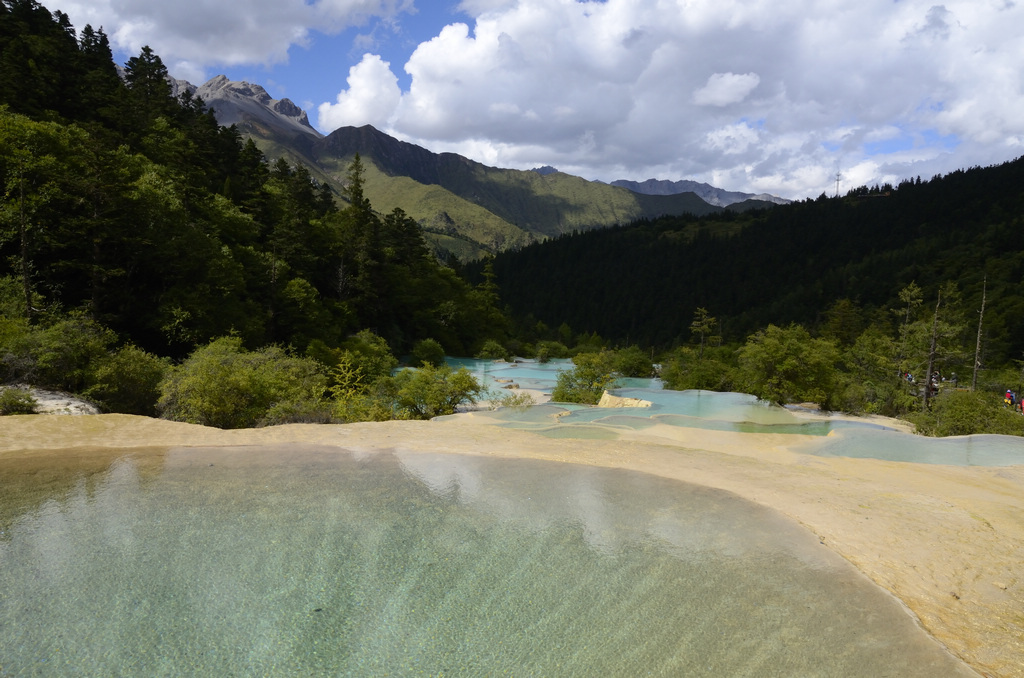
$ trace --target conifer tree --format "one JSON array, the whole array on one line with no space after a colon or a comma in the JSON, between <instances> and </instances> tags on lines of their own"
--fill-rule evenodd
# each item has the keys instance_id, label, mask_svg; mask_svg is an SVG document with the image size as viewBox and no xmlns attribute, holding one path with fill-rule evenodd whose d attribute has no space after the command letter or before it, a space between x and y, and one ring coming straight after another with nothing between
<instances>
[{"instance_id":1,"label":"conifer tree","mask_svg":"<svg viewBox=\"0 0 1024 678\"><path fill-rule=\"evenodd\" d=\"M144 46L138 56L130 58L125 66L124 78L127 89L127 110L126 121L130 134L137 139L144 134L157 118L171 115L175 104L168 78L168 72L159 56L148 46Z\"/></svg>"}]
</instances>

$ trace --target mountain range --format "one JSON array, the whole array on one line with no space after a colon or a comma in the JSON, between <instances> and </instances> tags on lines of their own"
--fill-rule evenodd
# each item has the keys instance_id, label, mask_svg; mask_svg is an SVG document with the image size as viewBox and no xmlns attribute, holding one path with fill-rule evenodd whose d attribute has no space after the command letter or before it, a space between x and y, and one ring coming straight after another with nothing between
<instances>
[{"instance_id":1,"label":"mountain range","mask_svg":"<svg viewBox=\"0 0 1024 678\"><path fill-rule=\"evenodd\" d=\"M358 152L365 168L364 193L378 211L386 213L398 207L420 223L427 239L439 255L453 254L461 260L474 260L483 255L516 248L567 233L617 225L666 215L689 214L705 215L726 209L740 211L789 202L773 196L731 192L690 181L594 182L547 167L524 171L490 167L453 153L436 153L390 136L370 126L340 128L325 136L311 126L305 111L287 99L273 99L261 85L229 80L221 74L198 87L182 81L174 82L175 90L188 89L201 98L222 125L234 125L244 137L251 138L270 160L281 158L304 165L315 178L341 193L351 161Z\"/></svg>"},{"instance_id":2,"label":"mountain range","mask_svg":"<svg viewBox=\"0 0 1024 678\"><path fill-rule=\"evenodd\" d=\"M687 192L691 192L712 205L723 207L749 200L768 202L776 204L788 204L793 201L765 193L757 194L729 191L703 183L690 180L671 181L652 179L641 182L622 180L611 181L611 185L623 187L635 192L651 195L669 195Z\"/></svg>"}]
</instances>

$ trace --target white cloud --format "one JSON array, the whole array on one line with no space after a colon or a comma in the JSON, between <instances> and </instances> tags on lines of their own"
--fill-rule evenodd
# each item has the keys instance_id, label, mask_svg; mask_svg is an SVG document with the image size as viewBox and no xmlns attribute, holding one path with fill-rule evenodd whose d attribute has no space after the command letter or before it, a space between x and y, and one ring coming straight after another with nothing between
<instances>
[{"instance_id":1,"label":"white cloud","mask_svg":"<svg viewBox=\"0 0 1024 678\"><path fill-rule=\"evenodd\" d=\"M104 28L115 48L135 55L147 44L169 65L186 64L176 75L205 75L208 67L246 64L272 64L287 61L289 48L295 45L307 45L311 30L332 34L351 26L363 25L370 17L391 18L412 8L412 0L236 0L232 2L211 2L207 0L175 0L163 2L148 0L66 0L61 6L78 28L88 24ZM201 83L205 77L195 77Z\"/></svg>"},{"instance_id":2,"label":"white cloud","mask_svg":"<svg viewBox=\"0 0 1024 678\"><path fill-rule=\"evenodd\" d=\"M335 104L325 103L318 106L319 126L331 130L347 125L358 126L369 124L379 128L386 128L401 98L401 93L397 83L397 79L390 69L390 64L382 60L379 56L366 54L360 63L351 68L347 80L349 88L339 93Z\"/></svg>"},{"instance_id":3,"label":"white cloud","mask_svg":"<svg viewBox=\"0 0 1024 678\"><path fill-rule=\"evenodd\" d=\"M414 5L413 0L314 0L311 4L317 17L316 28L323 32L337 31L353 25L362 25L374 17L380 17L392 19L401 13L412 11Z\"/></svg>"},{"instance_id":4,"label":"white cloud","mask_svg":"<svg viewBox=\"0 0 1024 678\"><path fill-rule=\"evenodd\" d=\"M1024 65L1024 47L1012 27L1024 25L1024 10L1007 3L866 0L858 4L694 1L682 8L655 2L612 0L602 3L524 1L491 5L472 27L450 28L415 52L406 67L414 79L391 129L427 145L485 138L505 147L501 158L524 168L544 164L583 168L586 177L611 180L621 171L641 180L658 172L665 178L732 178L731 189L770 190L794 197L815 196L830 188L836 169L864 183L951 170L965 165L1012 159L1024 132L1021 69ZM887 152L877 151L906 133L919 145ZM494 117L496 102L508 110L537 112L536 120L521 116ZM534 154L522 152L528 142Z\"/></svg>"},{"instance_id":5,"label":"white cloud","mask_svg":"<svg viewBox=\"0 0 1024 678\"><path fill-rule=\"evenodd\" d=\"M721 107L743 101L760 82L760 77L755 73L738 74L732 73L715 73L708 78L706 85L694 93L694 103L701 106L708 105Z\"/></svg>"},{"instance_id":6,"label":"white cloud","mask_svg":"<svg viewBox=\"0 0 1024 678\"><path fill-rule=\"evenodd\" d=\"M713 130L706 135L706 144L710 149L727 155L742 153L746 151L759 141L757 132L745 123L738 123Z\"/></svg>"},{"instance_id":7,"label":"white cloud","mask_svg":"<svg viewBox=\"0 0 1024 678\"><path fill-rule=\"evenodd\" d=\"M304 44L315 19L315 6L308 5L302 0L240 0L230 3L204 2L200 0L179 0L168 2L152 2L148 0L71 0L61 4L77 27L90 23L95 27L104 27L114 47L136 55L144 45L149 45L169 64L179 61L186 61L194 66L215 64L272 63L286 60L288 48L294 44Z\"/></svg>"},{"instance_id":8,"label":"white cloud","mask_svg":"<svg viewBox=\"0 0 1024 678\"><path fill-rule=\"evenodd\" d=\"M595 179L642 178L729 180L728 189L774 192L794 198L834 191L835 170L867 183L893 176L927 176L971 165L1001 162L1019 154L1024 133L1024 43L1017 34L1024 23L1024 4L995 0L868 0L855 3L803 0L780 3L764 0L603 0L464 0L456 6L469 20L434 29L434 38L419 44L404 63L367 57L350 69L348 83L335 102L319 106L323 132L338 124L372 124L434 150L461 152L488 164L525 168L549 164ZM144 0L73 0L67 10L76 26L103 24L113 39L133 52L147 43L180 71L197 72L218 64L269 63L285 59L289 47L373 17L400 22L416 16L411 0L243 0L232 4L190 0L162 4ZM397 87L400 68L409 76L403 92ZM911 147L887 141L913 139Z\"/></svg>"}]
</instances>

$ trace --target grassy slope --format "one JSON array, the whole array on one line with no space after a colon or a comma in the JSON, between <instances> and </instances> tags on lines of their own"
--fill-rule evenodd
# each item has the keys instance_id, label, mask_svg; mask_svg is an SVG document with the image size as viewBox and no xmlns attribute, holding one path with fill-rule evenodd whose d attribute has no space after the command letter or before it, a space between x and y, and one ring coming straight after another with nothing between
<instances>
[{"instance_id":1,"label":"grassy slope","mask_svg":"<svg viewBox=\"0 0 1024 678\"><path fill-rule=\"evenodd\" d=\"M363 157L366 172L365 194L378 212L387 213L398 207L422 224L428 238L436 248L450 251L463 260L477 259L485 253L514 249L529 243L566 233L628 223L640 218L687 212L700 215L720 210L691 193L668 196L646 196L618 187L561 173L542 175L535 172L494 168L446 154L417 153L415 159L428 167L409 168L410 175L419 170L431 173L430 184L413 179L400 169L391 171L369 151ZM241 131L252 136L269 158L282 157L308 166L313 176L328 183L339 192L353 155L337 156L320 147L316 154L295 146L294 139L280 139L262 129L250 127Z\"/></svg>"}]
</instances>

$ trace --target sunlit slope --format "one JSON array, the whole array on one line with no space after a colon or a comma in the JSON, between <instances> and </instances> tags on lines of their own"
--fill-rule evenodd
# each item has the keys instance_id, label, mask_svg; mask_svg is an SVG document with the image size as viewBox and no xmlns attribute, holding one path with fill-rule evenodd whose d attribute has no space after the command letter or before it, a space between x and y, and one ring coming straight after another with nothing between
<instances>
[{"instance_id":1,"label":"sunlit slope","mask_svg":"<svg viewBox=\"0 0 1024 678\"><path fill-rule=\"evenodd\" d=\"M643 195L622 188L558 172L548 174L490 167L453 153L437 153L383 134L370 126L341 128L319 141L310 137L281 137L270 130L253 125L242 131L252 136L269 157L282 157L307 165L314 176L329 183L340 192L351 161L358 152L366 168L365 194L379 211L386 212L398 207L420 222L433 244L464 259L475 259L485 253L503 251L562 234L627 223L641 218L688 213L699 215L720 211L692 193L664 196Z\"/></svg>"}]
</instances>

